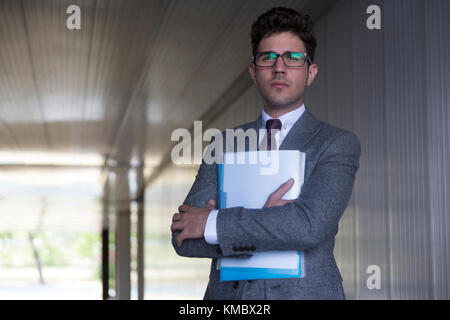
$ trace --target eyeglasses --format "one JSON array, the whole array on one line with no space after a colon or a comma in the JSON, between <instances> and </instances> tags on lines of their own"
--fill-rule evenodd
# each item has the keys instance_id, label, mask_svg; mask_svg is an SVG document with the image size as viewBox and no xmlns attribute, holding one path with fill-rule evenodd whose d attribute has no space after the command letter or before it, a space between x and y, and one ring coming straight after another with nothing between
<instances>
[{"instance_id":1,"label":"eyeglasses","mask_svg":"<svg viewBox=\"0 0 450 320\"><path fill-rule=\"evenodd\" d=\"M306 61L308 61L310 65L312 62L307 53L303 52L291 52L289 51L282 54L278 54L273 52L260 52L256 53L253 57L253 62L256 66L263 67L272 67L276 64L278 57L281 57L286 67L303 67Z\"/></svg>"}]
</instances>

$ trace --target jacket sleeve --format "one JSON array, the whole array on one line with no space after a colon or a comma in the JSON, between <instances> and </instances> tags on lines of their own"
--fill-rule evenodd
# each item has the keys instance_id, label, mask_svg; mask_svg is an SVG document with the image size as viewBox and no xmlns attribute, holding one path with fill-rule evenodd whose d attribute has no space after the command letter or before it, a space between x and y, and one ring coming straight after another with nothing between
<instances>
[{"instance_id":1,"label":"jacket sleeve","mask_svg":"<svg viewBox=\"0 0 450 320\"><path fill-rule=\"evenodd\" d=\"M195 180L184 202L184 204L197 207L205 207L209 200L214 200L218 205L218 168L217 164L208 164L202 161ZM211 245L206 242L204 238L196 239L188 239L184 240L182 246L178 249L176 242L176 237L181 231L176 231L172 233L172 244L177 254L181 256L201 258L215 258L222 257L223 255L219 245ZM229 256L239 256L248 257L249 254L232 252Z\"/></svg>"},{"instance_id":2,"label":"jacket sleeve","mask_svg":"<svg viewBox=\"0 0 450 320\"><path fill-rule=\"evenodd\" d=\"M359 140L353 133L345 132L333 140L322 153L314 169L303 185L301 193L295 201L282 206L259 209L246 209L241 207L220 209L217 219L217 229L220 248L225 256L233 253L233 247L250 248L254 251L287 250L307 250L315 247L325 240L336 235L339 221L347 205L351 195L356 173L359 167L359 160L361 149Z\"/></svg>"},{"instance_id":3,"label":"jacket sleeve","mask_svg":"<svg viewBox=\"0 0 450 320\"><path fill-rule=\"evenodd\" d=\"M198 171L195 181L188 194L184 202L184 204L197 207L205 207L207 203L211 199L217 202L217 165L215 164L209 165L203 162L202 163ZM172 244L178 255L188 257L203 257L216 258L220 256L219 245L211 245L207 243L204 238L198 239L188 239L184 240L182 246L178 249L176 242L176 237L181 231L172 232Z\"/></svg>"}]
</instances>

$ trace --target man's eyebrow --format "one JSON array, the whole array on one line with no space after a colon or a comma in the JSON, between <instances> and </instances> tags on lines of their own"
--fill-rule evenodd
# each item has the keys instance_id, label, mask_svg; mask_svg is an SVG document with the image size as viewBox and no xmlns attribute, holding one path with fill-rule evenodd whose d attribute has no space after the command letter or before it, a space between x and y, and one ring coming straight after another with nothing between
<instances>
[{"instance_id":1,"label":"man's eyebrow","mask_svg":"<svg viewBox=\"0 0 450 320\"><path fill-rule=\"evenodd\" d=\"M274 53L278 54L293 53L304 53L307 51L305 50L287 50L281 53L276 52L278 51L270 50L262 50L264 51L260 51L260 53Z\"/></svg>"}]
</instances>

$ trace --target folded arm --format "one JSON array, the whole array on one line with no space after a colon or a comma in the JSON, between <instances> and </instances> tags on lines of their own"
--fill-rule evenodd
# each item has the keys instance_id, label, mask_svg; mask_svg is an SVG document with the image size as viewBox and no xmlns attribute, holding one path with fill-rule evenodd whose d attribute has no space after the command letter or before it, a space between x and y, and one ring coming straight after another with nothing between
<instances>
[{"instance_id":1,"label":"folded arm","mask_svg":"<svg viewBox=\"0 0 450 320\"><path fill-rule=\"evenodd\" d=\"M234 252L233 248L240 247L253 247L258 251L281 250L307 250L315 247L337 233L339 221L347 205L351 195L356 172L359 166L360 146L358 138L351 133L345 133L337 138L323 151L319 161L303 186L300 196L293 202L287 203L281 206L259 209L246 209L241 207L221 209L217 218L217 232L220 246L224 255L229 255Z\"/></svg>"},{"instance_id":2,"label":"folded arm","mask_svg":"<svg viewBox=\"0 0 450 320\"><path fill-rule=\"evenodd\" d=\"M217 168L216 164L209 165L204 162L200 166L195 181L188 194L184 202L184 204L195 207L202 208L206 207L209 200L213 200L217 203L218 194L217 189L218 181ZM216 258L220 256L219 245L211 245L207 243L204 238L192 239L185 239L180 247L177 243L177 238L181 231L174 231L172 234L172 244L178 255L189 257L200 257Z\"/></svg>"},{"instance_id":3,"label":"folded arm","mask_svg":"<svg viewBox=\"0 0 450 320\"><path fill-rule=\"evenodd\" d=\"M321 155L313 171L303 185L300 196L293 202L282 203L260 209L246 209L241 207L221 209L217 217L217 233L220 245L207 244L202 234L193 239L185 239L181 247L176 244L177 231L173 233L172 241L176 252L180 255L190 257L204 257L215 258L223 256L248 256L248 252L238 252L237 248L252 248L257 251L284 250L308 250L333 237L337 233L339 221L350 199L356 172L359 166L360 146L358 138L353 133L344 133L328 145ZM209 199L217 201L217 166L203 163L200 167L196 180L184 203L193 207L204 208Z\"/></svg>"}]
</instances>

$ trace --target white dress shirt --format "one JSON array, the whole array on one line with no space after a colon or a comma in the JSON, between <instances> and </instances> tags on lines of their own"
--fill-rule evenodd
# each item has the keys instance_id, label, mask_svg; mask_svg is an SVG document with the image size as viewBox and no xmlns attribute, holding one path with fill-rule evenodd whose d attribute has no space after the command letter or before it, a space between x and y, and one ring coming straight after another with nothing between
<instances>
[{"instance_id":1,"label":"white dress shirt","mask_svg":"<svg viewBox=\"0 0 450 320\"><path fill-rule=\"evenodd\" d=\"M297 120L299 120L305 110L304 103L302 106L281 116L278 118L282 124L282 128L275 136L276 141L278 146L280 146L291 129ZM219 244L218 240L216 222L217 224L217 215L219 211L218 209L211 211L208 217L205 228L204 235L205 240L208 244L215 245ZM263 109L262 111L261 120L261 129L266 129L265 124L267 120L272 119ZM259 145L264 137L264 136L260 134L259 141Z\"/></svg>"}]
</instances>

